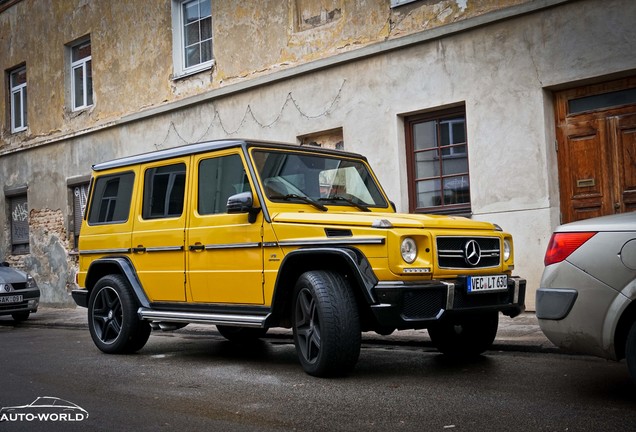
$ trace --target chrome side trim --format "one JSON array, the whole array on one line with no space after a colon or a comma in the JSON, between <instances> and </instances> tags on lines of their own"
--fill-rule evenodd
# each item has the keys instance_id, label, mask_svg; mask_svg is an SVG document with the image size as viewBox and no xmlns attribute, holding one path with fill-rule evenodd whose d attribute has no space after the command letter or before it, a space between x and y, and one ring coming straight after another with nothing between
<instances>
[{"instance_id":1,"label":"chrome side trim","mask_svg":"<svg viewBox=\"0 0 636 432\"><path fill-rule=\"evenodd\" d=\"M231 325L256 328L263 328L266 320L269 315L250 315L222 314L191 312L161 311L142 307L138 309L138 315L140 319L151 321L183 322L192 323L198 323L216 325Z\"/></svg>"},{"instance_id":2,"label":"chrome side trim","mask_svg":"<svg viewBox=\"0 0 636 432\"><path fill-rule=\"evenodd\" d=\"M124 253L124 254L132 252L130 248L117 248L115 249L102 249L84 250L80 250L79 253L80 255L95 254L120 254Z\"/></svg>"},{"instance_id":3,"label":"chrome side trim","mask_svg":"<svg viewBox=\"0 0 636 432\"><path fill-rule=\"evenodd\" d=\"M225 244L211 244L205 245L205 250L209 250L232 249L255 248L261 247L261 243L255 242L253 243L247 243Z\"/></svg>"},{"instance_id":4,"label":"chrome side trim","mask_svg":"<svg viewBox=\"0 0 636 432\"><path fill-rule=\"evenodd\" d=\"M385 244L385 237L354 238L318 240L300 240L282 241L278 243L281 246L315 246L338 245L374 244L379 245Z\"/></svg>"},{"instance_id":5,"label":"chrome side trim","mask_svg":"<svg viewBox=\"0 0 636 432\"><path fill-rule=\"evenodd\" d=\"M157 252L176 251L183 251L185 247L181 246L159 246L157 247L149 247L145 248L145 252Z\"/></svg>"}]
</instances>

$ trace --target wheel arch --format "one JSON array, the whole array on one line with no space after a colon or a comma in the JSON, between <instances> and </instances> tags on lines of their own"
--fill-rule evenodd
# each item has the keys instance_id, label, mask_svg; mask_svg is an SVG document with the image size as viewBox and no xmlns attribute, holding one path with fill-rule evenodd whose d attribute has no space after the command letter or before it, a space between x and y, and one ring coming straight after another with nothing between
<instances>
[{"instance_id":1,"label":"wheel arch","mask_svg":"<svg viewBox=\"0 0 636 432\"><path fill-rule=\"evenodd\" d=\"M293 251L286 255L279 269L272 302L272 312L269 325L274 326L280 325L286 327L291 325L288 321L291 316L292 295L297 279L305 272L315 270L327 270L336 271L344 275L350 282L359 307L362 318L366 315L364 311L368 309L363 306L377 302L372 290L378 280L373 272L370 264L362 252L354 248L306 248Z\"/></svg>"},{"instance_id":2,"label":"wheel arch","mask_svg":"<svg viewBox=\"0 0 636 432\"><path fill-rule=\"evenodd\" d=\"M614 336L614 344L617 360L625 359L625 346L631 326L636 322L636 302L631 302L623 312L618 322Z\"/></svg>"},{"instance_id":3,"label":"wheel arch","mask_svg":"<svg viewBox=\"0 0 636 432\"><path fill-rule=\"evenodd\" d=\"M118 274L124 277L130 285L139 305L143 307L149 307L150 303L146 295L136 274L133 264L126 257L109 257L98 259L92 262L88 268L85 285L89 295L96 283L103 277L110 274Z\"/></svg>"}]
</instances>

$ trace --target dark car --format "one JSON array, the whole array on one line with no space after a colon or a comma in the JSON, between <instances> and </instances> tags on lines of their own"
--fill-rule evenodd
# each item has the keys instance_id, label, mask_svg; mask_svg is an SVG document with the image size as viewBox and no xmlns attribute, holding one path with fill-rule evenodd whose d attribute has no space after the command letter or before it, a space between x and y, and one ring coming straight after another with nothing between
<instances>
[{"instance_id":1,"label":"dark car","mask_svg":"<svg viewBox=\"0 0 636 432\"><path fill-rule=\"evenodd\" d=\"M34 278L24 272L11 267L5 261L0 264L0 316L7 315L11 315L15 321L24 321L33 313L37 312L40 295L40 291Z\"/></svg>"}]
</instances>

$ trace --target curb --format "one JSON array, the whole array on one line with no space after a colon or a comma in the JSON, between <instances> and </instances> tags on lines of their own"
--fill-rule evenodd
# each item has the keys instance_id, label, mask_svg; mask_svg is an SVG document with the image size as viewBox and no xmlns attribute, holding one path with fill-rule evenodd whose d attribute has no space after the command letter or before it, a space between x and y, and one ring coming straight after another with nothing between
<instances>
[{"instance_id":1,"label":"curb","mask_svg":"<svg viewBox=\"0 0 636 432\"><path fill-rule=\"evenodd\" d=\"M490 351L544 353L556 353L560 350L546 338L541 331L534 313L526 312L515 318L511 318L500 315L499 331ZM83 329L88 329L87 316L87 310L79 307L73 308L60 308L42 307L25 322L16 323L10 319L0 319L0 327L10 326L21 327ZM373 332L363 332L362 337L362 345L385 346L420 347L433 347L426 330L401 330L387 336L379 335ZM186 327L173 332L180 334L220 337L219 333L213 325L197 324L190 324ZM292 342L292 333L290 329L274 328L268 333L266 339ZM161 331L152 330L157 334Z\"/></svg>"}]
</instances>

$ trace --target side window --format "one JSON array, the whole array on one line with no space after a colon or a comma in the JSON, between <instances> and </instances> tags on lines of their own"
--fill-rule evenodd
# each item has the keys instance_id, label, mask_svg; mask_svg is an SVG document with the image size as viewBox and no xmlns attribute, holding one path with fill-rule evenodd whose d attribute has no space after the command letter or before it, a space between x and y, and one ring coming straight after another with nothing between
<instances>
[{"instance_id":1,"label":"side window","mask_svg":"<svg viewBox=\"0 0 636 432\"><path fill-rule=\"evenodd\" d=\"M465 108L430 113L423 115L410 117L405 120L407 157L409 183L410 211L416 212L462 214L470 214L470 188Z\"/></svg>"},{"instance_id":2,"label":"side window","mask_svg":"<svg viewBox=\"0 0 636 432\"><path fill-rule=\"evenodd\" d=\"M118 223L127 221L129 215L134 179L134 174L130 172L120 174L100 177L96 179L88 219L89 224Z\"/></svg>"},{"instance_id":3,"label":"side window","mask_svg":"<svg viewBox=\"0 0 636 432\"><path fill-rule=\"evenodd\" d=\"M83 182L70 186L72 201L72 222L71 227L73 235L72 242L73 248L77 250L79 241L81 224L84 216L87 202L89 187L89 182Z\"/></svg>"},{"instance_id":4,"label":"side window","mask_svg":"<svg viewBox=\"0 0 636 432\"><path fill-rule=\"evenodd\" d=\"M29 214L27 196L26 194L9 197L9 202L11 214L10 218L11 238L11 252L16 255L21 254L28 254L30 249L29 244Z\"/></svg>"},{"instance_id":5,"label":"side window","mask_svg":"<svg viewBox=\"0 0 636 432\"><path fill-rule=\"evenodd\" d=\"M185 175L186 171L185 164L181 163L172 165L153 168L146 170L144 184L144 193L142 217L146 219L177 217L181 216L183 210L185 187Z\"/></svg>"},{"instance_id":6,"label":"side window","mask_svg":"<svg viewBox=\"0 0 636 432\"><path fill-rule=\"evenodd\" d=\"M250 187L242 161L239 155L230 155L216 158L201 160L199 167L199 172L198 181L199 185L198 208L198 213L202 215L227 213L227 201L229 197L238 193L249 191Z\"/></svg>"}]
</instances>

